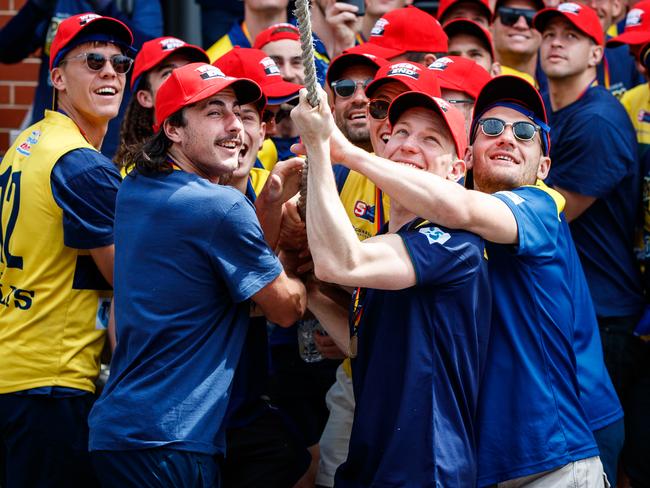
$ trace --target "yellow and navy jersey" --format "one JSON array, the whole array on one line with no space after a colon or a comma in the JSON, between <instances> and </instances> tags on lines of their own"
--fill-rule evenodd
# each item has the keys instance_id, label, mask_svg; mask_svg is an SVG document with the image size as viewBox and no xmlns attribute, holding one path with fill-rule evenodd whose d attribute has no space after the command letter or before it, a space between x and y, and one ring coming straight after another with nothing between
<instances>
[{"instance_id":1,"label":"yellow and navy jersey","mask_svg":"<svg viewBox=\"0 0 650 488\"><path fill-rule=\"evenodd\" d=\"M213 62L228 52L235 46L239 46L243 48L251 48L253 43L245 21L241 21L233 24L230 30L210 47L206 51L212 64Z\"/></svg>"},{"instance_id":2,"label":"yellow and navy jersey","mask_svg":"<svg viewBox=\"0 0 650 488\"><path fill-rule=\"evenodd\" d=\"M112 291L101 275L88 250L112 244L112 227L115 199L120 179L118 170L89 144L73 121L63 113L46 111L45 118L23 131L0 163L1 218L0 306L0 394L44 387L63 387L93 392L95 379L99 370L99 356L103 347ZM93 178L104 181L104 186L87 189L85 184ZM100 195L85 202L89 190ZM76 200L78 209L70 209L70 202ZM84 216L78 219L73 214L77 210ZM84 183L81 187L75 186L80 178ZM95 223L87 215L97 215Z\"/></svg>"},{"instance_id":3,"label":"yellow and navy jersey","mask_svg":"<svg viewBox=\"0 0 650 488\"><path fill-rule=\"evenodd\" d=\"M534 86L538 87L537 81L534 77L529 74L507 66L505 65L501 65L501 75L510 75L519 77L527 81Z\"/></svg>"},{"instance_id":4,"label":"yellow and navy jersey","mask_svg":"<svg viewBox=\"0 0 650 488\"><path fill-rule=\"evenodd\" d=\"M246 191L245 195L250 201L254 203L262 190L269 176L270 172L265 169L257 167L253 167L249 175Z\"/></svg>"},{"instance_id":5,"label":"yellow and navy jersey","mask_svg":"<svg viewBox=\"0 0 650 488\"><path fill-rule=\"evenodd\" d=\"M258 152L256 161L254 167L257 168L266 169L267 171L271 171L279 160L278 151L275 144L271 138L266 138L263 143L262 148Z\"/></svg>"},{"instance_id":6,"label":"yellow and navy jersey","mask_svg":"<svg viewBox=\"0 0 650 488\"><path fill-rule=\"evenodd\" d=\"M640 154L643 154L650 146L650 85L645 83L629 90L621 97L621 101L634 127L639 148Z\"/></svg>"}]
</instances>

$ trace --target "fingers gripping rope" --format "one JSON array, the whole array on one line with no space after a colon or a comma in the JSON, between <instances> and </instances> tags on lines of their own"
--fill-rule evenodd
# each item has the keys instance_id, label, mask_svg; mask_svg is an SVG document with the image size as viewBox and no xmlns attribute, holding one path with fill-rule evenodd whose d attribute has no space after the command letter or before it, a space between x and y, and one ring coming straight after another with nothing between
<instances>
[{"instance_id":1,"label":"fingers gripping rope","mask_svg":"<svg viewBox=\"0 0 650 488\"><path fill-rule=\"evenodd\" d=\"M302 61L305 71L305 86L307 90L307 97L308 101L312 107L316 107L318 103L317 84L316 69L315 69L313 40L309 7L309 0L296 0L294 14L298 22L298 26L300 33L300 38L302 53ZM303 170L298 208L301 216L304 222L306 218L307 173L308 171L307 159Z\"/></svg>"}]
</instances>

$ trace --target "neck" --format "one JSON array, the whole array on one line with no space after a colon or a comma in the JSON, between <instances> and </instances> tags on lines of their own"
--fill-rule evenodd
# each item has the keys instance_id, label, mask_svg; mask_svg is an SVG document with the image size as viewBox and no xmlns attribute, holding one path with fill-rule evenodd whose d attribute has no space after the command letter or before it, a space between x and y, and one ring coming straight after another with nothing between
<instances>
[{"instance_id":1,"label":"neck","mask_svg":"<svg viewBox=\"0 0 650 488\"><path fill-rule=\"evenodd\" d=\"M592 83L596 76L596 69L594 68L569 77L559 78L548 78L549 90L549 95L551 103L551 107L552 111L557 111L569 105L577 100Z\"/></svg>"},{"instance_id":2,"label":"neck","mask_svg":"<svg viewBox=\"0 0 650 488\"><path fill-rule=\"evenodd\" d=\"M238 178L233 176L229 182L228 185L238 190L243 194L246 195L246 191L248 182L248 175L245 176L240 178Z\"/></svg>"},{"instance_id":3,"label":"neck","mask_svg":"<svg viewBox=\"0 0 650 488\"><path fill-rule=\"evenodd\" d=\"M285 9L252 10L246 3L244 4L245 10L244 17L246 25L252 41L253 42L259 33L274 24L287 22L287 14Z\"/></svg>"},{"instance_id":4,"label":"neck","mask_svg":"<svg viewBox=\"0 0 650 488\"><path fill-rule=\"evenodd\" d=\"M219 176L210 175L192 162L175 143L168 150L168 155L179 168L185 172L195 174L200 177L206 179L215 184L219 184L220 178Z\"/></svg>"},{"instance_id":5,"label":"neck","mask_svg":"<svg viewBox=\"0 0 650 488\"><path fill-rule=\"evenodd\" d=\"M533 55L520 53L502 52L497 51L496 53L498 62L503 65L517 70L526 73L535 78L537 62L537 52Z\"/></svg>"},{"instance_id":6,"label":"neck","mask_svg":"<svg viewBox=\"0 0 650 488\"><path fill-rule=\"evenodd\" d=\"M109 120L97 118L90 118L86 115L80 112L71 104L67 98L63 97L59 94L60 99L58 103L58 108L74 121L86 139L92 146L98 150L100 149L107 130Z\"/></svg>"},{"instance_id":7,"label":"neck","mask_svg":"<svg viewBox=\"0 0 650 488\"><path fill-rule=\"evenodd\" d=\"M366 10L366 14L362 18L361 28L360 30L365 40L369 39L371 31L377 21L382 17L378 16L370 16Z\"/></svg>"},{"instance_id":8,"label":"neck","mask_svg":"<svg viewBox=\"0 0 650 488\"><path fill-rule=\"evenodd\" d=\"M396 233L404 225L414 219L416 215L408 211L395 200L391 200L390 210L389 229L389 233Z\"/></svg>"}]
</instances>

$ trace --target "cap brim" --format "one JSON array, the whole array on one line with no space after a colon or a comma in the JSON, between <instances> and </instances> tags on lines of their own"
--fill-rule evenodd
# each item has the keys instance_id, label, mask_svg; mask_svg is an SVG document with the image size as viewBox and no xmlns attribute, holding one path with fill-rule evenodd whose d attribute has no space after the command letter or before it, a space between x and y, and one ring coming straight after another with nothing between
<instances>
[{"instance_id":1,"label":"cap brim","mask_svg":"<svg viewBox=\"0 0 650 488\"><path fill-rule=\"evenodd\" d=\"M606 44L607 47L617 47L623 45L637 45L644 44L650 42L650 31L634 31L621 34L607 41Z\"/></svg>"},{"instance_id":2,"label":"cap brim","mask_svg":"<svg viewBox=\"0 0 650 488\"><path fill-rule=\"evenodd\" d=\"M449 38L450 37L458 33L468 33L483 40L487 46L493 60L495 59L494 47L489 32L483 29L480 25L473 21L468 19L456 19L444 24L443 29Z\"/></svg>"},{"instance_id":3,"label":"cap brim","mask_svg":"<svg viewBox=\"0 0 650 488\"><path fill-rule=\"evenodd\" d=\"M262 90L271 104L270 100L282 99L287 101L299 96L299 91L304 87L301 85L283 80L280 76L277 76L277 81L262 85ZM272 76L267 78L273 78Z\"/></svg>"},{"instance_id":4,"label":"cap brim","mask_svg":"<svg viewBox=\"0 0 650 488\"><path fill-rule=\"evenodd\" d=\"M244 105L257 102L263 97L263 93L259 85L252 80L245 78L236 78L232 79L225 79L220 83L215 83L211 84L186 101L183 106L185 106L197 103L218 93L229 87L233 89L240 105Z\"/></svg>"},{"instance_id":5,"label":"cap brim","mask_svg":"<svg viewBox=\"0 0 650 488\"><path fill-rule=\"evenodd\" d=\"M370 42L366 42L364 43L349 49L345 50L345 53L350 54L370 54L376 57L382 58L388 60L397 56L403 55L406 51L404 50L388 48L380 46Z\"/></svg>"},{"instance_id":6,"label":"cap brim","mask_svg":"<svg viewBox=\"0 0 650 488\"><path fill-rule=\"evenodd\" d=\"M326 76L326 82L328 86L334 81L339 80L347 67L359 65L368 66L377 69L389 62L384 59L385 58L375 56L371 57L367 56L371 53L350 52L346 50L346 51L332 60L328 68ZM375 61L376 59L380 61Z\"/></svg>"},{"instance_id":7,"label":"cap brim","mask_svg":"<svg viewBox=\"0 0 650 488\"><path fill-rule=\"evenodd\" d=\"M474 119L480 118L486 109L498 102L507 102L516 103L525 107L532 111L536 117L545 123L548 122L544 103L538 91L527 81L520 77L511 75L501 75L492 79L483 87L476 101L474 112Z\"/></svg>"}]
</instances>

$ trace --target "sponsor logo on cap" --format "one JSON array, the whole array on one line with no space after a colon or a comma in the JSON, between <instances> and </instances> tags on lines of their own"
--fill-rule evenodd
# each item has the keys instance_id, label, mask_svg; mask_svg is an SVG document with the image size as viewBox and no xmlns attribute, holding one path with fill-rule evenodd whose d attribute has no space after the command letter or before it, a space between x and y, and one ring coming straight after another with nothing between
<instances>
[{"instance_id":1,"label":"sponsor logo on cap","mask_svg":"<svg viewBox=\"0 0 650 488\"><path fill-rule=\"evenodd\" d=\"M205 64L196 68L196 69L200 74L201 79L206 80L216 78L226 78L226 75L218 68L211 65Z\"/></svg>"},{"instance_id":2,"label":"sponsor logo on cap","mask_svg":"<svg viewBox=\"0 0 650 488\"><path fill-rule=\"evenodd\" d=\"M416 80L419 79L419 74L420 68L410 63L400 63L392 66L388 71L387 76L406 76Z\"/></svg>"},{"instance_id":3,"label":"sponsor logo on cap","mask_svg":"<svg viewBox=\"0 0 650 488\"><path fill-rule=\"evenodd\" d=\"M576 15L578 15L582 8L580 5L572 2L566 2L568 3L563 3L558 6L557 8L559 12L568 13Z\"/></svg>"},{"instance_id":4,"label":"sponsor logo on cap","mask_svg":"<svg viewBox=\"0 0 650 488\"><path fill-rule=\"evenodd\" d=\"M161 51L169 51L177 49L185 45L186 43L180 39L172 38L167 38L169 39L164 39L160 41Z\"/></svg>"},{"instance_id":5,"label":"sponsor logo on cap","mask_svg":"<svg viewBox=\"0 0 650 488\"><path fill-rule=\"evenodd\" d=\"M642 9L632 8L628 13L626 17L625 28L631 27L635 27L641 25L644 13Z\"/></svg>"},{"instance_id":6,"label":"sponsor logo on cap","mask_svg":"<svg viewBox=\"0 0 650 488\"><path fill-rule=\"evenodd\" d=\"M444 71L449 65L454 63L455 62L451 59L447 57L442 57L433 62L430 66L429 64L429 69Z\"/></svg>"},{"instance_id":7,"label":"sponsor logo on cap","mask_svg":"<svg viewBox=\"0 0 650 488\"><path fill-rule=\"evenodd\" d=\"M91 21L100 17L102 17L100 15L92 13L81 16L79 19L79 25L83 26L84 25Z\"/></svg>"},{"instance_id":8,"label":"sponsor logo on cap","mask_svg":"<svg viewBox=\"0 0 650 488\"><path fill-rule=\"evenodd\" d=\"M375 24L372 29L370 35L373 36L382 36L384 33L386 26L390 24L389 23L386 19L382 18L380 18Z\"/></svg>"},{"instance_id":9,"label":"sponsor logo on cap","mask_svg":"<svg viewBox=\"0 0 650 488\"><path fill-rule=\"evenodd\" d=\"M264 57L260 62L264 69L266 76L281 75L280 71L278 67L274 61L269 57Z\"/></svg>"}]
</instances>

